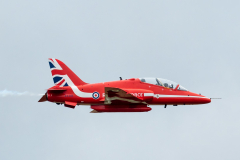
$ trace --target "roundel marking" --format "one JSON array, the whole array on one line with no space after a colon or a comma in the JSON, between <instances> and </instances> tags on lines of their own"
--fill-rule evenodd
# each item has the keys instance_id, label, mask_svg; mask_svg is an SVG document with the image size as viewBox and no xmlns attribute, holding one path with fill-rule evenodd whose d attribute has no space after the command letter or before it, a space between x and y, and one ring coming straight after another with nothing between
<instances>
[{"instance_id":1,"label":"roundel marking","mask_svg":"<svg viewBox=\"0 0 240 160\"><path fill-rule=\"evenodd\" d=\"M94 99L98 99L100 95L98 92L93 92L92 96Z\"/></svg>"}]
</instances>

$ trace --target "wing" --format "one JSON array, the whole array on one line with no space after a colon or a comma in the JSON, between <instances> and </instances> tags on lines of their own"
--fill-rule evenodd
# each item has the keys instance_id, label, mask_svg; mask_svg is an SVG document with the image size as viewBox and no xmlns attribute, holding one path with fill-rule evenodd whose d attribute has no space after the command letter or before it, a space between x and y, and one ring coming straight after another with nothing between
<instances>
[{"instance_id":1,"label":"wing","mask_svg":"<svg viewBox=\"0 0 240 160\"><path fill-rule=\"evenodd\" d=\"M105 104L141 104L148 104L147 102L151 100L152 100L153 96L154 95L152 91L148 90L140 89L124 89L109 87L105 87Z\"/></svg>"}]
</instances>

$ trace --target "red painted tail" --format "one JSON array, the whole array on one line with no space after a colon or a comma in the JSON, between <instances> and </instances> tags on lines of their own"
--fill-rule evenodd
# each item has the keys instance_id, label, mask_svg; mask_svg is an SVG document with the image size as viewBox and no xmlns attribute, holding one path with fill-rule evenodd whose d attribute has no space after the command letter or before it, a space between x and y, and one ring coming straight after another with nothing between
<instances>
[{"instance_id":1,"label":"red painted tail","mask_svg":"<svg viewBox=\"0 0 240 160\"><path fill-rule=\"evenodd\" d=\"M54 84L60 86L60 87L64 86L75 85L75 86L87 84L88 83L83 82L76 74L61 61L57 59L51 58L49 58L49 63L51 71L53 78Z\"/></svg>"}]
</instances>

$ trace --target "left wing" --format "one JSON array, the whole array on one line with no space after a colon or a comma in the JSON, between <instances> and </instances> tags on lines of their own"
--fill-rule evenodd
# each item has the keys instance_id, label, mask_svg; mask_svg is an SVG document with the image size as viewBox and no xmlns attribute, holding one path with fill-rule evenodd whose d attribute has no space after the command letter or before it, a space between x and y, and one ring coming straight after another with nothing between
<instances>
[{"instance_id":1,"label":"left wing","mask_svg":"<svg viewBox=\"0 0 240 160\"><path fill-rule=\"evenodd\" d=\"M150 101L151 101L154 95L153 91L142 89L123 89L111 87L105 87L105 104L147 104L149 100Z\"/></svg>"}]
</instances>

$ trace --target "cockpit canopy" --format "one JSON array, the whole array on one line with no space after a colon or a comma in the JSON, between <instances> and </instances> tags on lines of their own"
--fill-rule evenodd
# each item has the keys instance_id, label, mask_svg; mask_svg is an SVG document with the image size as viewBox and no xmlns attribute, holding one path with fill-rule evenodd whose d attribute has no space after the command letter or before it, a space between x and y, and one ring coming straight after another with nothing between
<instances>
[{"instance_id":1,"label":"cockpit canopy","mask_svg":"<svg viewBox=\"0 0 240 160\"><path fill-rule=\"evenodd\" d=\"M138 78L143 82L148 83L156 85L162 86L166 88L174 89L178 86L178 88L178 90L185 91L187 91L187 89L180 85L179 86L178 85L178 83L168 80L160 78Z\"/></svg>"}]
</instances>

